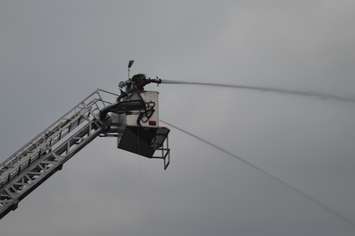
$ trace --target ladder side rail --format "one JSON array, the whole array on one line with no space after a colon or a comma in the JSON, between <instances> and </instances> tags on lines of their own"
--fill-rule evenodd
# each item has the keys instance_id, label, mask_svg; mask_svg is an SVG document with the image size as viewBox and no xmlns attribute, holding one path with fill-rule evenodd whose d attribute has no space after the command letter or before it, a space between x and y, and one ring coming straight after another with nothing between
<instances>
[{"instance_id":1,"label":"ladder side rail","mask_svg":"<svg viewBox=\"0 0 355 236\"><path fill-rule=\"evenodd\" d=\"M109 104L115 103L117 94L98 89L60 118L49 127L38 135L27 144L12 155L2 163L0 163L0 219L10 211L16 209L19 202L53 174L62 168L63 164L67 161L94 139L102 133L106 132L106 126L98 119L100 111ZM3 168L15 163L17 168L13 168L12 175L8 175L7 182L2 182L1 175ZM111 96L110 99L103 98L103 94ZM32 156L27 156L27 154L32 154Z\"/></svg>"},{"instance_id":2,"label":"ladder side rail","mask_svg":"<svg viewBox=\"0 0 355 236\"><path fill-rule=\"evenodd\" d=\"M94 99L85 104L80 104L84 107L75 115L74 114L75 119L68 123L60 129L53 133L52 136L47 139L46 142L37 147L36 150L30 152L15 162L11 167L7 167L7 169L0 173L0 186L8 182L15 177L20 173L22 169L26 168L29 164L37 159L44 153L44 154L51 150L61 143L63 138L69 134L73 132L82 125L89 121L91 115L93 118L101 111L97 103L102 102L98 99Z\"/></svg>"},{"instance_id":3,"label":"ladder side rail","mask_svg":"<svg viewBox=\"0 0 355 236\"><path fill-rule=\"evenodd\" d=\"M47 179L62 168L63 164L71 158L78 152L98 136L102 131L102 127L98 126L96 122L92 121L85 126L70 137L67 141L62 144L55 150L33 162L30 166L22 171L21 174L2 187L0 189L0 219L12 210L16 209L19 202L34 190Z\"/></svg>"},{"instance_id":4,"label":"ladder side rail","mask_svg":"<svg viewBox=\"0 0 355 236\"><path fill-rule=\"evenodd\" d=\"M69 115L75 111L80 105L84 103L92 97L98 94L100 90L96 90L80 102L70 110L57 120L53 123L46 129L33 138L33 139L23 146L17 151L11 155L11 156L1 163L0 164L0 168L7 164L7 163L12 161L18 154L22 152L35 143L39 141L44 137L45 133L54 128Z\"/></svg>"},{"instance_id":5,"label":"ladder side rail","mask_svg":"<svg viewBox=\"0 0 355 236\"><path fill-rule=\"evenodd\" d=\"M26 168L29 164L29 163L34 161L39 158L42 153L45 153L55 147L59 143L69 134L76 129L85 122L87 118L81 114L65 126L60 129L49 138L47 142L39 146L34 150L28 153L27 153L10 167L8 167L9 169L3 171L3 173L0 173L0 185L5 183L3 181L9 180L17 175L20 170Z\"/></svg>"},{"instance_id":6,"label":"ladder side rail","mask_svg":"<svg viewBox=\"0 0 355 236\"><path fill-rule=\"evenodd\" d=\"M73 113L75 114L70 117L75 117L75 116L79 111L83 110L81 106L84 104L90 104L97 103L97 101L101 98L95 98L94 96L99 94L98 90L92 93L59 119L29 142L16 152L7 159L1 163L0 164L0 172L1 174L1 170L14 163L19 159L20 159L22 155L21 154L25 153L30 152L37 148L44 142L46 141L46 134L50 133L62 126L64 121L64 125L67 125L67 121L70 121L70 118L65 118Z\"/></svg>"}]
</instances>

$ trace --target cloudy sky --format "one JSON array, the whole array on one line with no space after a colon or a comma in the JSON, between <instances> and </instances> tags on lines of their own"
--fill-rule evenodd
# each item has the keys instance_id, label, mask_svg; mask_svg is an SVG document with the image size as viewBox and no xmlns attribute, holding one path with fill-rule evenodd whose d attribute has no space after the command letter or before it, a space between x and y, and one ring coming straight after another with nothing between
<instances>
[{"instance_id":1,"label":"cloudy sky","mask_svg":"<svg viewBox=\"0 0 355 236\"><path fill-rule=\"evenodd\" d=\"M351 0L222 0L218 1L204 0L156 0L150 1L118 0L0 0L0 158L4 159L97 87L116 91L118 82L127 78L127 60L134 58L137 62L133 71L175 80L237 83L315 90L350 96L355 95L355 29L355 2ZM103 139L96 140L72 159L61 172L52 177L22 202L17 211L11 213L0 222L0 236L122 235L133 236L185 235L308 236L354 236L355 229L292 191L237 161L173 129L171 134L172 164L166 173L162 169L162 163L137 157L115 148L115 140ZM183 127L245 158L320 200L355 222L354 189L355 117L354 104L237 90L178 86L160 86L161 102L161 118Z\"/></svg>"}]
</instances>

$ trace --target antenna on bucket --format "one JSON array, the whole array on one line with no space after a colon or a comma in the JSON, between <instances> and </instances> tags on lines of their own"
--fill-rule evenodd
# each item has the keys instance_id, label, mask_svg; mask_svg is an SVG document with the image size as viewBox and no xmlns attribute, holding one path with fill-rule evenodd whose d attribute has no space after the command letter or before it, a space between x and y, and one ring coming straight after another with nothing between
<instances>
[{"instance_id":1,"label":"antenna on bucket","mask_svg":"<svg viewBox=\"0 0 355 236\"><path fill-rule=\"evenodd\" d=\"M130 60L128 64L128 79L130 79L131 66L132 67L134 63L134 60Z\"/></svg>"}]
</instances>

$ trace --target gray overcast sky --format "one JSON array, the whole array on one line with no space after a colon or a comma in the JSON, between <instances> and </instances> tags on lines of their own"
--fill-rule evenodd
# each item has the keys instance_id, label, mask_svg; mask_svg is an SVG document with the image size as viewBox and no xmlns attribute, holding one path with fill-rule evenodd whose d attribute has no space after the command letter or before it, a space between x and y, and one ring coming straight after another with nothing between
<instances>
[{"instance_id":1,"label":"gray overcast sky","mask_svg":"<svg viewBox=\"0 0 355 236\"><path fill-rule=\"evenodd\" d=\"M346 95L355 95L355 32L354 28L355 2L351 0L236 0L232 1L186 0L173 1L165 0L144 1L126 0L0 0L0 157L4 159L90 92L98 87L115 91L117 83L127 77L127 61L133 57L137 62L133 70L174 80L238 83L318 90ZM95 235L155 235L212 235L279 236L283 235L338 236L355 235L353 229L308 201L257 172L226 156L174 130L171 134L172 164L167 172L162 171L162 163L141 158L116 149L114 140L96 140L69 162L62 171L51 178L21 203L18 210L11 213L0 222L0 236ZM160 86L161 98L161 117L186 128L222 146L269 171L310 194L355 221L354 157L355 147L355 113L354 104L235 90L176 86Z\"/></svg>"}]
</instances>

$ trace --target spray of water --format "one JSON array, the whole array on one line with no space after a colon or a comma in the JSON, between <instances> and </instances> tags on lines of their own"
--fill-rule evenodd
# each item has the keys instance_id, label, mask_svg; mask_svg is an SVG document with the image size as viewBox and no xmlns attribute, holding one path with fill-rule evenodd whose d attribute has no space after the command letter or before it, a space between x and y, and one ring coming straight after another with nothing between
<instances>
[{"instance_id":1,"label":"spray of water","mask_svg":"<svg viewBox=\"0 0 355 236\"><path fill-rule=\"evenodd\" d=\"M325 211L341 220L351 226L355 229L355 222L350 218L349 218L338 211L329 206L325 203L316 198L299 188L291 184L279 177L269 172L263 168L251 162L246 159L239 156L218 145L211 142L183 128L177 126L167 121L160 120L160 121L181 132L221 152L239 161L245 165L256 170L261 173L265 176L277 182L288 189L296 193L300 196L304 198L313 203Z\"/></svg>"},{"instance_id":2,"label":"spray of water","mask_svg":"<svg viewBox=\"0 0 355 236\"><path fill-rule=\"evenodd\" d=\"M311 97L323 99L330 99L343 102L350 102L355 103L355 97L351 97L338 95L334 94L320 92L308 90L304 90L288 89L271 87L257 86L242 85L215 83L194 82L184 81L164 80L164 79L160 81L163 84L189 85L210 86L217 87L221 87L237 89L256 91L263 92L268 92L281 94L286 95L294 95L298 96Z\"/></svg>"}]
</instances>

